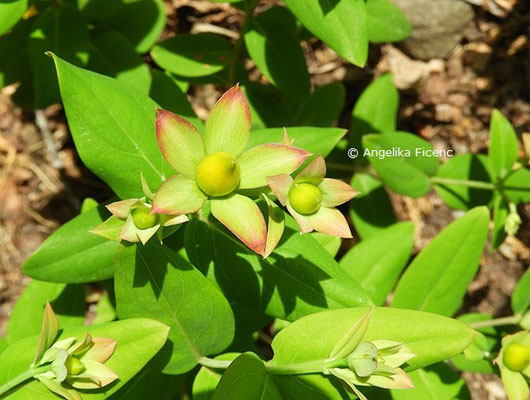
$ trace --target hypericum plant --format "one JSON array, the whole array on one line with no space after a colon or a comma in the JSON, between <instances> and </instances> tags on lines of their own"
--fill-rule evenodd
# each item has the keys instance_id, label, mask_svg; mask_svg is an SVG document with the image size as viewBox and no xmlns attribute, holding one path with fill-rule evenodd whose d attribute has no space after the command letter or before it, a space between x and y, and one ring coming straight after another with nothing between
<instances>
[{"instance_id":1,"label":"hypericum plant","mask_svg":"<svg viewBox=\"0 0 530 400\"><path fill-rule=\"evenodd\" d=\"M508 396L509 400L529 399L530 393L528 380L530 379L530 331L523 331L512 335L507 336L502 339L502 349L494 361L499 366L502 380Z\"/></svg>"}]
</instances>

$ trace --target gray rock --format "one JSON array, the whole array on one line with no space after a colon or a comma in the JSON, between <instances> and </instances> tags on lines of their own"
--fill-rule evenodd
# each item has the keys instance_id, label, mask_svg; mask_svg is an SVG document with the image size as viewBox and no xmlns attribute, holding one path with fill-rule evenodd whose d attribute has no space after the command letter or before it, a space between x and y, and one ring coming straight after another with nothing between
<instances>
[{"instance_id":1,"label":"gray rock","mask_svg":"<svg viewBox=\"0 0 530 400\"><path fill-rule=\"evenodd\" d=\"M403 42L403 47L408 54L417 59L428 60L435 58L445 58L462 40L464 29L474 16L474 12L471 5L461 0L392 0L405 14L413 26L413 34Z\"/></svg>"}]
</instances>

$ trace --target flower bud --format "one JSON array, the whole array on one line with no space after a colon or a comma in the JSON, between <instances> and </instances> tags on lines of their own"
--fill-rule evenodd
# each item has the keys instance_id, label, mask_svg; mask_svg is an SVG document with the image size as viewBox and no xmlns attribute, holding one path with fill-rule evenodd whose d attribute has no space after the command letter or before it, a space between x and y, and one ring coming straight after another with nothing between
<instances>
[{"instance_id":1,"label":"flower bud","mask_svg":"<svg viewBox=\"0 0 530 400\"><path fill-rule=\"evenodd\" d=\"M513 342L508 345L504 351L503 358L503 362L506 367L511 370L515 372L520 372L526 369L530 364L530 348L520 343Z\"/></svg>"},{"instance_id":2,"label":"flower bud","mask_svg":"<svg viewBox=\"0 0 530 400\"><path fill-rule=\"evenodd\" d=\"M320 209L322 198L322 193L315 185L308 183L295 183L289 192L289 202L295 211L301 214L312 214Z\"/></svg>"},{"instance_id":3,"label":"flower bud","mask_svg":"<svg viewBox=\"0 0 530 400\"><path fill-rule=\"evenodd\" d=\"M227 153L222 152L218 152L210 155L203 159L199 165L196 172L196 180L199 187L205 194L212 196L224 196L235 190L239 183L240 179L240 168L236 159Z\"/></svg>"},{"instance_id":4,"label":"flower bud","mask_svg":"<svg viewBox=\"0 0 530 400\"><path fill-rule=\"evenodd\" d=\"M354 351L354 352L349 355L347 359L348 365L352 371L354 371L358 376L363 377L367 377L371 375L376 369L378 365L377 358L378 352L377 348L374 344L367 342L361 342Z\"/></svg>"},{"instance_id":5,"label":"flower bud","mask_svg":"<svg viewBox=\"0 0 530 400\"><path fill-rule=\"evenodd\" d=\"M150 208L145 206L139 206L132 211L132 215L134 223L138 229L147 229L153 227L159 223L159 215L150 213Z\"/></svg>"},{"instance_id":6,"label":"flower bud","mask_svg":"<svg viewBox=\"0 0 530 400\"><path fill-rule=\"evenodd\" d=\"M83 363L76 357L74 356L70 356L66 361L64 365L65 365L67 369L68 375L78 375L85 371L85 367Z\"/></svg>"}]
</instances>

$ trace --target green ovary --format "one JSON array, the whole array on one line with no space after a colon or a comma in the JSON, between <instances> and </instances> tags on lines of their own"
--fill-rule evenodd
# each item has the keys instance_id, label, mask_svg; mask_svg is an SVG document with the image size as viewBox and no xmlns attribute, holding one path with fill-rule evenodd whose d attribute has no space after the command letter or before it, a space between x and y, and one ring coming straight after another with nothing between
<instances>
[{"instance_id":1,"label":"green ovary","mask_svg":"<svg viewBox=\"0 0 530 400\"><path fill-rule=\"evenodd\" d=\"M308 183L300 183L294 185L289 192L289 201L293 209L300 214L311 214L319 210L321 206L322 197L322 193L315 185Z\"/></svg>"},{"instance_id":2,"label":"green ovary","mask_svg":"<svg viewBox=\"0 0 530 400\"><path fill-rule=\"evenodd\" d=\"M199 165L196 172L196 180L199 187L207 195L216 197L220 196L224 196L234 191L238 185L240 180L240 168L236 159L227 153L222 152L218 152L210 155L203 159Z\"/></svg>"},{"instance_id":3,"label":"green ovary","mask_svg":"<svg viewBox=\"0 0 530 400\"><path fill-rule=\"evenodd\" d=\"M145 206L141 206L133 210L132 215L134 223L138 229L148 229L153 227L159 223L159 215L150 213L150 208Z\"/></svg>"},{"instance_id":4,"label":"green ovary","mask_svg":"<svg viewBox=\"0 0 530 400\"><path fill-rule=\"evenodd\" d=\"M520 343L515 342L508 345L504 351L503 357L503 361L506 367L511 370L516 372L520 372L526 369L530 364L530 348Z\"/></svg>"},{"instance_id":5,"label":"green ovary","mask_svg":"<svg viewBox=\"0 0 530 400\"><path fill-rule=\"evenodd\" d=\"M85 367L83 363L80 360L73 356L71 356L66 360L65 365L67 369L67 374L70 375L78 375L85 371Z\"/></svg>"}]
</instances>

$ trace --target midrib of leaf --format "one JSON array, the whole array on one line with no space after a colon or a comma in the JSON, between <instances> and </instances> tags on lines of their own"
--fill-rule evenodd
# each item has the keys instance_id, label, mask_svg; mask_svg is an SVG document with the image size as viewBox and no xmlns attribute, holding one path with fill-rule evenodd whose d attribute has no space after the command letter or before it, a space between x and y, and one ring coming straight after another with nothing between
<instances>
[{"instance_id":1,"label":"midrib of leaf","mask_svg":"<svg viewBox=\"0 0 530 400\"><path fill-rule=\"evenodd\" d=\"M163 181L165 178L164 174L159 171L152 163L142 150L136 143L119 121L111 112L107 110L108 114L121 130L124 135L130 142L138 152L140 156L152 169ZM97 96L95 91L94 91L86 84L84 79L78 75L76 70L71 70L77 77L78 81L87 89L104 109L106 109L105 103ZM118 148L112 146L112 148L119 152L137 157L139 156L133 153L125 152ZM90 131L92 133L100 140L104 143L109 144L104 139L100 137L97 133ZM85 121L81 114L76 112L76 114L81 120ZM139 104L138 104L141 109L145 112L145 108ZM127 97L131 97L128 93ZM88 126L86 122L84 126Z\"/></svg>"},{"instance_id":2,"label":"midrib of leaf","mask_svg":"<svg viewBox=\"0 0 530 400\"><path fill-rule=\"evenodd\" d=\"M436 400L437 398L437 397L431 389L430 384L430 383L426 377L425 373L423 369L419 369L418 372L418 374L420 378L423 382L429 393L432 399L432 400Z\"/></svg>"},{"instance_id":3,"label":"midrib of leaf","mask_svg":"<svg viewBox=\"0 0 530 400\"><path fill-rule=\"evenodd\" d=\"M174 312L163 290L157 283L148 265L141 252L138 252L139 258L140 257L143 264L151 279L151 282L160 293L160 297L164 302L167 308L168 314L175 323L177 328L182 334L188 345L192 350L198 360L202 355L197 348L180 322L175 312L178 311L178 307ZM182 284L182 277L181 282Z\"/></svg>"}]
</instances>

